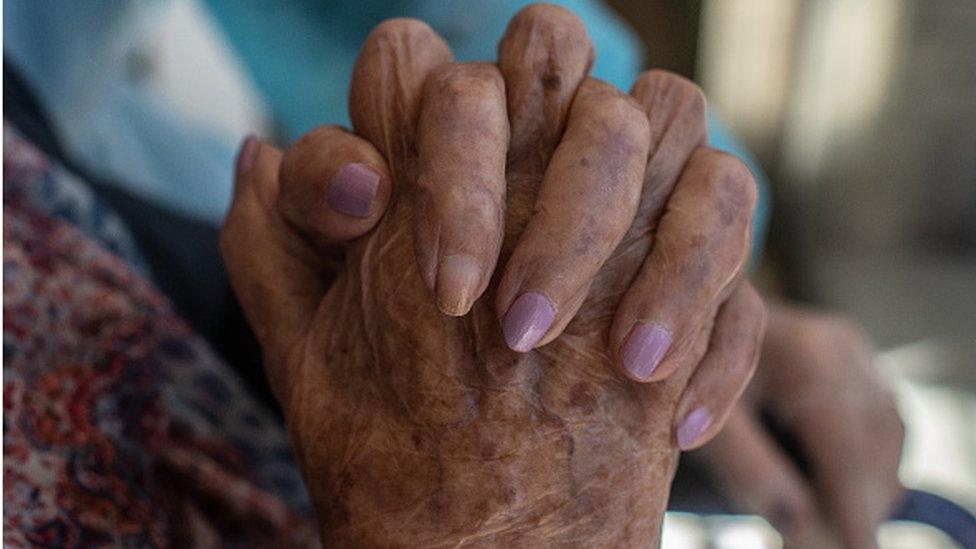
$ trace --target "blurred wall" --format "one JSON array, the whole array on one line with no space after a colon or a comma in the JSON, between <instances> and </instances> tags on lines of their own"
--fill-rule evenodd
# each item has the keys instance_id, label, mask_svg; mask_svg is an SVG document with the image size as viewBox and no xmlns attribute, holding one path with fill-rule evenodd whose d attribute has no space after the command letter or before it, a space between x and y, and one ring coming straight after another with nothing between
<instances>
[{"instance_id":1,"label":"blurred wall","mask_svg":"<svg viewBox=\"0 0 976 549\"><path fill-rule=\"evenodd\" d=\"M884 345L893 345L934 337L970 337L976 327L976 2L969 0L705 0L699 52L699 76L713 105L751 145L772 175L777 198L773 224L773 256L790 295L852 312L867 324Z\"/></svg>"},{"instance_id":2,"label":"blurred wall","mask_svg":"<svg viewBox=\"0 0 976 549\"><path fill-rule=\"evenodd\" d=\"M766 291L851 315L864 325L880 347L878 373L891 379L908 432L900 475L907 485L925 487L976 506L976 398L976 123L976 0L703 0L699 2L660 2L672 14L649 10L632 20L649 44L651 63L695 75L705 90L710 105L746 140L770 176L774 195L773 218L760 282L766 282ZM676 39L655 56L654 50L691 10L700 8L697 47ZM886 540L893 546L923 546L901 534ZM692 51L697 57L692 69L686 63ZM632 7L654 2L618 2Z\"/></svg>"},{"instance_id":3,"label":"blurred wall","mask_svg":"<svg viewBox=\"0 0 976 549\"><path fill-rule=\"evenodd\" d=\"M645 58L649 67L667 69L689 77L695 75L702 2L701 0L607 0L607 3L626 19L638 34L646 46Z\"/></svg>"}]
</instances>

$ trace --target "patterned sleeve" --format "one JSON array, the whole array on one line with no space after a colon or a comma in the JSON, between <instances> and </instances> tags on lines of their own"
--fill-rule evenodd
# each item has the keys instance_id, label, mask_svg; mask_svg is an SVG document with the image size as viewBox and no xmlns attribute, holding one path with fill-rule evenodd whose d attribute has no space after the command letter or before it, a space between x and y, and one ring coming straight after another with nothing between
<instances>
[{"instance_id":1,"label":"patterned sleeve","mask_svg":"<svg viewBox=\"0 0 976 549\"><path fill-rule=\"evenodd\" d=\"M29 144L4 134L4 300L3 347L4 543L10 546L169 546L280 545L313 546L317 543L306 494L282 430L274 417L254 402L228 367L173 311L166 299L126 259L120 233L102 229L115 226L74 211L84 200L57 207L45 190L32 188L50 181L52 165ZM85 232L68 219L88 220Z\"/></svg>"}]
</instances>

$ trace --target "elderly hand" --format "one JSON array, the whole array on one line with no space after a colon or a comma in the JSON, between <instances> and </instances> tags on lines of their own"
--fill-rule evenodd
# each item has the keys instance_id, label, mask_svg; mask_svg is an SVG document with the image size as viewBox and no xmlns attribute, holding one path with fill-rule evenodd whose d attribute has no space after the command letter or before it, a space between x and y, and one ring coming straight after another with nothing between
<instances>
[{"instance_id":1,"label":"elderly hand","mask_svg":"<svg viewBox=\"0 0 976 549\"><path fill-rule=\"evenodd\" d=\"M746 398L737 407L724 430L700 452L731 498L746 509L768 517L791 546L821 546L874 547L876 530L902 494L898 471L904 432L892 395L875 371L873 347L858 325L846 319L779 306L771 309L769 329L765 339L759 370ZM797 442L809 470L802 472L758 421L761 410Z\"/></svg>"},{"instance_id":2,"label":"elderly hand","mask_svg":"<svg viewBox=\"0 0 976 549\"><path fill-rule=\"evenodd\" d=\"M380 25L367 39L354 73L349 109L357 136L337 128L321 128L300 139L285 155L252 140L243 150L235 198L221 238L233 285L257 334L326 540L342 544L450 545L487 543L620 545L656 541L679 446L692 447L713 436L753 370L763 323L762 304L740 275L747 256L755 186L743 164L705 146L704 106L700 92L686 80L662 72L645 73L634 86L632 99L587 75L593 53L579 20L561 8L533 5L516 15L500 45L498 64L455 64L445 43L421 22L397 19ZM326 289L330 245L368 233L350 247L336 284ZM493 288L495 306L477 297ZM497 261L504 265L492 282Z\"/></svg>"}]
</instances>

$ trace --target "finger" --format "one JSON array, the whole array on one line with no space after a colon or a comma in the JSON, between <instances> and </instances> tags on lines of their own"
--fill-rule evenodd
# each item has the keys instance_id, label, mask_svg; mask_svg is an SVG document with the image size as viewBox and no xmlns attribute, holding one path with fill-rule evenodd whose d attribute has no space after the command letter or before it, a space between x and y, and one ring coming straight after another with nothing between
<instances>
[{"instance_id":1,"label":"finger","mask_svg":"<svg viewBox=\"0 0 976 549\"><path fill-rule=\"evenodd\" d=\"M245 141L238 159L233 199L220 235L220 247L228 272L228 276L245 314L264 350L292 348L291 343L300 338L327 288L327 280L321 275L326 259L292 230L279 216L276 209L279 187L278 177L282 154L275 148L251 137ZM282 397L281 389L290 386L285 372L268 373L275 396ZM272 370L282 363L281 357L265 357L266 368Z\"/></svg>"},{"instance_id":2,"label":"finger","mask_svg":"<svg viewBox=\"0 0 976 549\"><path fill-rule=\"evenodd\" d=\"M823 515L830 520L832 529L850 546L871 546L879 523L886 517L902 490L898 476L904 431L893 398L882 380L875 377L874 351L868 337L856 323L849 320L781 307L770 307L770 327L764 345L763 356L768 365L762 368L764 408L768 409L777 429L788 436L816 490ZM775 388L796 386L805 390L783 393Z\"/></svg>"},{"instance_id":3,"label":"finger","mask_svg":"<svg viewBox=\"0 0 976 549\"><path fill-rule=\"evenodd\" d=\"M512 133L510 162L521 171L530 171L541 176L561 136L571 102L578 87L590 70L593 60L593 49L584 24L575 14L564 8L549 4L533 4L522 9L511 19L499 45L498 65L506 83L508 111Z\"/></svg>"},{"instance_id":4,"label":"finger","mask_svg":"<svg viewBox=\"0 0 976 549\"><path fill-rule=\"evenodd\" d=\"M751 174L742 162L727 154L703 146L692 154L667 204L667 208L657 228L651 253L622 300L611 329L611 344L616 360L626 375L638 381L647 382L663 379L686 362L701 328L728 294L745 266L749 251L752 215L756 201L756 186Z\"/></svg>"},{"instance_id":5,"label":"finger","mask_svg":"<svg viewBox=\"0 0 976 549\"><path fill-rule=\"evenodd\" d=\"M504 83L497 68L488 63L447 64L434 71L427 81L418 130L419 171L415 217L415 249L421 273L430 289L434 291L440 311L453 316L465 315L473 303L486 289L497 260L503 236L505 190L505 166L509 135Z\"/></svg>"},{"instance_id":6,"label":"finger","mask_svg":"<svg viewBox=\"0 0 976 549\"><path fill-rule=\"evenodd\" d=\"M832 526L848 547L870 547L875 545L875 537L878 526L885 518L900 488L897 472L900 456L901 424L894 410L886 410L886 414L874 411L852 394L848 396L840 389L840 398L833 398L829 410L811 408L796 418L792 425L811 467L814 486L819 496L824 515L828 517Z\"/></svg>"},{"instance_id":7,"label":"finger","mask_svg":"<svg viewBox=\"0 0 976 549\"><path fill-rule=\"evenodd\" d=\"M452 54L446 43L426 24L416 19L398 18L385 21L372 30L366 40L354 67L350 91L350 116L355 132L371 143L389 163L390 171L396 182L416 181L417 153L415 144L416 130L425 82L433 70L452 61Z\"/></svg>"},{"instance_id":8,"label":"finger","mask_svg":"<svg viewBox=\"0 0 976 549\"><path fill-rule=\"evenodd\" d=\"M768 435L757 418L741 405L731 413L725 426L713 439L694 455L702 459L716 481L730 500L744 511L763 516L790 541L809 540L813 532L821 530L814 497L812 491L795 466Z\"/></svg>"},{"instance_id":9,"label":"finger","mask_svg":"<svg viewBox=\"0 0 976 549\"><path fill-rule=\"evenodd\" d=\"M678 420L674 429L679 448L685 451L699 447L707 442L719 432L755 371L765 326L765 312L762 300L748 282L742 282L718 311L707 351L691 378L682 395L675 416Z\"/></svg>"},{"instance_id":10,"label":"finger","mask_svg":"<svg viewBox=\"0 0 976 549\"><path fill-rule=\"evenodd\" d=\"M516 351L525 352L558 336L576 313L586 297L593 278L619 243L631 224L638 205L649 143L648 122L636 102L610 85L594 79L589 79L580 86L572 105L564 134L547 168L536 199L535 212L505 267L497 295L497 311L503 311L503 331L508 345Z\"/></svg>"},{"instance_id":11,"label":"finger","mask_svg":"<svg viewBox=\"0 0 976 549\"><path fill-rule=\"evenodd\" d=\"M643 73L636 79L630 94L643 108L649 120L651 143L640 206L631 233L643 236L656 226L667 201L691 153L707 142L706 102L703 92L694 82L671 72L659 70L651 70Z\"/></svg>"},{"instance_id":12,"label":"finger","mask_svg":"<svg viewBox=\"0 0 976 549\"><path fill-rule=\"evenodd\" d=\"M304 134L286 152L280 168L280 190L277 202L278 211L298 232L320 247L357 238L372 229L383 215L390 197L390 180L385 161L370 143L338 126L323 126Z\"/></svg>"},{"instance_id":13,"label":"finger","mask_svg":"<svg viewBox=\"0 0 976 549\"><path fill-rule=\"evenodd\" d=\"M548 4L534 4L524 8L512 18L499 45L498 65L505 82L507 107L512 137L508 153L507 174L508 189L503 256L511 250L533 212L539 183L562 134L571 103L578 88L589 72L593 59L593 49L583 23L574 13L564 8Z\"/></svg>"}]
</instances>

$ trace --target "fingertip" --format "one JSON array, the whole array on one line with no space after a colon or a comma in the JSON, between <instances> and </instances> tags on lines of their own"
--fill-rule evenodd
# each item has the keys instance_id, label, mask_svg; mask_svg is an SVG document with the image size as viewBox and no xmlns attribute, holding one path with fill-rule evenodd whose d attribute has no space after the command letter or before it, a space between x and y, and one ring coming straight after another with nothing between
<instances>
[{"instance_id":1,"label":"fingertip","mask_svg":"<svg viewBox=\"0 0 976 549\"><path fill-rule=\"evenodd\" d=\"M253 134L249 134L243 140L238 152L235 163L235 173L236 177L240 177L246 174L253 166L256 159L260 146L258 138Z\"/></svg>"},{"instance_id":2,"label":"fingertip","mask_svg":"<svg viewBox=\"0 0 976 549\"><path fill-rule=\"evenodd\" d=\"M621 367L628 376L638 382L646 382L653 381L655 372L670 348L672 340L672 336L669 330L657 323L651 322L641 322L634 325L621 346L619 354Z\"/></svg>"},{"instance_id":3,"label":"fingertip","mask_svg":"<svg viewBox=\"0 0 976 549\"><path fill-rule=\"evenodd\" d=\"M481 264L472 256L460 253L446 256L441 260L437 274L435 292L439 309L444 313L450 316L464 316L470 309L474 301L480 296L482 281L482 272Z\"/></svg>"},{"instance_id":4,"label":"fingertip","mask_svg":"<svg viewBox=\"0 0 976 549\"><path fill-rule=\"evenodd\" d=\"M708 441L705 435L712 423L712 418L707 408L702 405L693 409L680 420L675 431L677 441L680 450L685 451L691 450L700 447Z\"/></svg>"}]
</instances>

